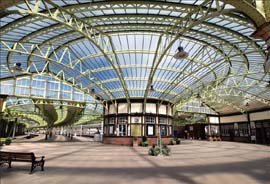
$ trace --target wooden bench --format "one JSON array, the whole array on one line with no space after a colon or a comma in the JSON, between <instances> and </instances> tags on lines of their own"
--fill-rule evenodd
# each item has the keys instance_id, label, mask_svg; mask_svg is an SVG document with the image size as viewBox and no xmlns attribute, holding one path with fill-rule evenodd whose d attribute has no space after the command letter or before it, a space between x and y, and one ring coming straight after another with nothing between
<instances>
[{"instance_id":1,"label":"wooden bench","mask_svg":"<svg viewBox=\"0 0 270 184\"><path fill-rule=\"evenodd\" d=\"M36 157L33 152L26 153L18 152L8 152L0 151L0 162L1 164L6 163L8 163L10 169L11 167L11 163L14 162L30 162L32 163L30 173L32 173L35 168L35 167L39 166L41 167L41 171L44 171L44 162L45 164L44 156L40 157Z\"/></svg>"}]
</instances>

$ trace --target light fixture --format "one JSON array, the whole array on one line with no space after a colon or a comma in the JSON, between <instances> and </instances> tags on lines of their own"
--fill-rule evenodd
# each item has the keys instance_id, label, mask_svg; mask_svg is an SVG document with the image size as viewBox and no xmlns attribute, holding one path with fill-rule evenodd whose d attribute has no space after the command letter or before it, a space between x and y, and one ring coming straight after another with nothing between
<instances>
[{"instance_id":1,"label":"light fixture","mask_svg":"<svg viewBox=\"0 0 270 184\"><path fill-rule=\"evenodd\" d=\"M104 101L104 99L98 96L96 96L95 99L99 101Z\"/></svg>"},{"instance_id":2,"label":"light fixture","mask_svg":"<svg viewBox=\"0 0 270 184\"><path fill-rule=\"evenodd\" d=\"M188 53L184 51L183 47L181 45L176 49L178 50L174 56L172 56L176 59L183 59L188 57Z\"/></svg>"},{"instance_id":3,"label":"light fixture","mask_svg":"<svg viewBox=\"0 0 270 184\"><path fill-rule=\"evenodd\" d=\"M11 67L12 72L22 72L21 64L19 61L17 64L16 62L12 68Z\"/></svg>"},{"instance_id":4,"label":"light fixture","mask_svg":"<svg viewBox=\"0 0 270 184\"><path fill-rule=\"evenodd\" d=\"M242 104L242 106L249 107L250 105L251 99L247 96L246 96L243 101Z\"/></svg>"},{"instance_id":5,"label":"light fixture","mask_svg":"<svg viewBox=\"0 0 270 184\"><path fill-rule=\"evenodd\" d=\"M201 102L200 107L205 107L205 102Z\"/></svg>"},{"instance_id":6,"label":"light fixture","mask_svg":"<svg viewBox=\"0 0 270 184\"><path fill-rule=\"evenodd\" d=\"M265 87L268 88L270 88L270 80L269 80Z\"/></svg>"},{"instance_id":7,"label":"light fixture","mask_svg":"<svg viewBox=\"0 0 270 184\"><path fill-rule=\"evenodd\" d=\"M155 91L153 85L151 85L150 90L151 91Z\"/></svg>"}]
</instances>

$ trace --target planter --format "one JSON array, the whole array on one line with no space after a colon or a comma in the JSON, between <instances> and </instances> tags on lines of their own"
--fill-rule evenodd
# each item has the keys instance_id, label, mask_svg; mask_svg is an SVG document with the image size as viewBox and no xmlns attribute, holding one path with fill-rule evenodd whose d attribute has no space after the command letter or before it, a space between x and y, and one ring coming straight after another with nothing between
<instances>
[{"instance_id":1,"label":"planter","mask_svg":"<svg viewBox=\"0 0 270 184\"><path fill-rule=\"evenodd\" d=\"M5 145L10 145L12 141L11 138L6 138L5 143Z\"/></svg>"}]
</instances>

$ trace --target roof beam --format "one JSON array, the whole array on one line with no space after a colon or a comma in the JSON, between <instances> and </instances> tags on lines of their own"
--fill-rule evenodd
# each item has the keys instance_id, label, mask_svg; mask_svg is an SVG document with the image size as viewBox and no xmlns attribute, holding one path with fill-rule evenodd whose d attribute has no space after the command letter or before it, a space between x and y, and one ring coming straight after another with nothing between
<instances>
[{"instance_id":1,"label":"roof beam","mask_svg":"<svg viewBox=\"0 0 270 184\"><path fill-rule=\"evenodd\" d=\"M33 53L32 50L37 46L33 45L30 48L30 50L20 50L16 47L15 49L14 47L12 48L8 47L4 48L6 50L10 52L20 53L23 54L32 55L40 58L46 60L46 62L57 63L55 64L63 66L63 68L71 68L65 64L62 63L58 61L56 61L50 58L49 59L45 53L44 55L40 49L40 53ZM59 80L63 80L68 83L71 84L74 88L76 85L76 88L80 89L82 88L77 85L74 84L76 83L71 83L70 81L66 80L63 78L58 77ZM84 93L89 94L89 95L94 97L95 99L95 95L91 94L90 90L82 90ZM57 77L57 74L52 73L54 72L49 72L56 77ZM0 42L4 43L3 41ZM70 76L72 76L71 73ZM7 45L6 43L5 45ZM66 71L65 73L67 73Z\"/></svg>"},{"instance_id":2,"label":"roof beam","mask_svg":"<svg viewBox=\"0 0 270 184\"><path fill-rule=\"evenodd\" d=\"M117 55L115 54L115 50L114 45L110 36L104 33L100 30L85 22L75 15L54 3L49 0L45 1L56 8L55 12L48 8L48 6L45 2L43 3L46 8L48 12L48 14L42 13L35 11L32 10L34 9L28 9L31 10L27 13L37 15L48 18L55 21L67 26L68 27L81 34L92 43L102 52L104 56L109 62L112 66L116 72L116 73L123 88L128 103L130 103L130 101L128 91L124 80L122 74L121 69L118 67L120 66ZM114 53L112 55L108 55L105 51L110 50ZM104 39L107 38L107 40Z\"/></svg>"},{"instance_id":3,"label":"roof beam","mask_svg":"<svg viewBox=\"0 0 270 184\"><path fill-rule=\"evenodd\" d=\"M163 34L161 34L159 38L155 56L153 60L153 63L152 68L150 72L149 78L145 92L144 97L144 108L147 101L148 94L150 89L150 85L152 84L153 78L156 71L164 56L172 46L183 34L191 29L196 25L198 25L210 18L212 18L219 15L223 13L224 4L218 11L214 12L210 12L212 4L215 1L205 0L202 4L191 11L182 19L178 21L175 25L170 28ZM174 37L169 33L174 33L175 35ZM180 31L178 27L178 26L181 26ZM207 10L205 7L208 6Z\"/></svg>"}]
</instances>

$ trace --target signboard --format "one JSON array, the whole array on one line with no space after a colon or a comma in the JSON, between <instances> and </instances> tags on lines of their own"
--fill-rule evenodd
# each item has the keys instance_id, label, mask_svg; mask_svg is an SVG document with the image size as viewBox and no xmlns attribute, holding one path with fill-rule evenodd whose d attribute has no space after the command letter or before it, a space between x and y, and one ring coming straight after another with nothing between
<instances>
[{"instance_id":1,"label":"signboard","mask_svg":"<svg viewBox=\"0 0 270 184\"><path fill-rule=\"evenodd\" d=\"M154 135L154 126L148 126L148 135Z\"/></svg>"}]
</instances>

